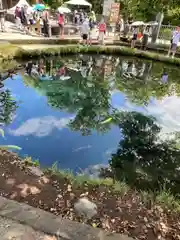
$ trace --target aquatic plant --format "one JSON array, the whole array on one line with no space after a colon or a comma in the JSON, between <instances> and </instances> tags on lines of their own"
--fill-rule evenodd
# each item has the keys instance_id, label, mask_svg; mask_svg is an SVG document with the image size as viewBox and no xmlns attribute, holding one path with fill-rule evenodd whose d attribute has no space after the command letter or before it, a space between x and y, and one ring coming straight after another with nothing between
<instances>
[{"instance_id":1,"label":"aquatic plant","mask_svg":"<svg viewBox=\"0 0 180 240\"><path fill-rule=\"evenodd\" d=\"M0 149L4 149L9 150L7 149L21 150L21 148L15 145L0 145ZM4 130L2 129L0 129L0 134L4 139L5 133L4 135Z\"/></svg>"}]
</instances>

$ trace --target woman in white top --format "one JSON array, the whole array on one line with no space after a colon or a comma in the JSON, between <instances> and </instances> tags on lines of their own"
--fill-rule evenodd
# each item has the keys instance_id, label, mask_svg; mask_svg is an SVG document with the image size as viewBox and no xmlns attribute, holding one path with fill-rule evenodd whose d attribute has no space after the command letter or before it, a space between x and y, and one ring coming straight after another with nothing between
<instances>
[{"instance_id":1,"label":"woman in white top","mask_svg":"<svg viewBox=\"0 0 180 240\"><path fill-rule=\"evenodd\" d=\"M169 57L172 52L172 58L174 58L178 44L180 40L180 27L177 27L175 31L173 31L171 42L171 45L168 52L168 55Z\"/></svg>"}]
</instances>

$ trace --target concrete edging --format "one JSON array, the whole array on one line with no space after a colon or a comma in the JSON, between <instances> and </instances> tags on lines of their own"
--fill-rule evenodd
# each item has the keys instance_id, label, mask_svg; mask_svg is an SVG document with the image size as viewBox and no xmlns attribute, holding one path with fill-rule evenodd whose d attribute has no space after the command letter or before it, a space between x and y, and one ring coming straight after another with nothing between
<instances>
[{"instance_id":1,"label":"concrete edging","mask_svg":"<svg viewBox=\"0 0 180 240\"><path fill-rule=\"evenodd\" d=\"M102 230L93 228L85 224L83 224L58 217L41 209L32 207L26 204L17 202L13 200L9 200L0 196L0 216L9 219L13 220L22 224L28 225L37 231L42 232L46 234L58 237L59 239L70 240L132 240L132 238L118 234L111 234L106 232Z\"/></svg>"}]
</instances>

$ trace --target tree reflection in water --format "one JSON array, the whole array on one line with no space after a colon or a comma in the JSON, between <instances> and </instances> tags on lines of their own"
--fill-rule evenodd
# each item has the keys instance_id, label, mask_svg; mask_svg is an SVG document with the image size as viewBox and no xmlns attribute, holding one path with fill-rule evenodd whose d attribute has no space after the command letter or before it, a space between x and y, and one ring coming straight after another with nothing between
<instances>
[{"instance_id":1,"label":"tree reflection in water","mask_svg":"<svg viewBox=\"0 0 180 240\"><path fill-rule=\"evenodd\" d=\"M135 187L139 187L143 189L150 189L154 190L162 188L164 186L172 190L177 193L179 191L180 183L180 151L176 144L173 140L169 140L163 141L160 137L159 132L160 134L161 128L156 124L156 119L150 116L146 116L140 113L136 112L120 112L116 118L119 125L120 130L123 136L119 143L118 149L116 153L111 156L110 164L118 180L119 179L125 179L127 182Z\"/></svg>"},{"instance_id":2,"label":"tree reflection in water","mask_svg":"<svg viewBox=\"0 0 180 240\"><path fill-rule=\"evenodd\" d=\"M164 184L176 193L179 186L179 166L180 152L176 145L171 141L163 142L159 136L161 129L152 117L145 116L136 112L120 112L111 105L111 96L113 92L118 90L125 94L128 100L138 105L148 105L151 98L161 99L167 95L172 94L172 85L173 87L173 94L180 95L180 84L176 80L180 75L180 71L160 64L132 59L113 57L107 57L103 56L99 57L79 55L73 59L52 59L40 64L38 72L39 76L29 76L33 81L25 80L26 83L37 89L42 94L46 95L50 106L67 111L71 113L75 113L75 118L70 122L69 127L75 131L81 131L82 134L90 134L93 130L100 131L107 131L112 123L118 125L123 135L116 153L112 157L110 164L115 171L116 177L125 179L130 184L143 188L160 189ZM106 124L102 124L103 121L111 117L112 121ZM47 77L46 81L41 80L42 70L43 68L43 74ZM166 82L162 81L163 75L167 75Z\"/></svg>"},{"instance_id":3,"label":"tree reflection in water","mask_svg":"<svg viewBox=\"0 0 180 240\"><path fill-rule=\"evenodd\" d=\"M5 125L10 124L15 113L17 108L17 103L12 97L10 90L6 90L2 89L0 92L0 125Z\"/></svg>"}]
</instances>

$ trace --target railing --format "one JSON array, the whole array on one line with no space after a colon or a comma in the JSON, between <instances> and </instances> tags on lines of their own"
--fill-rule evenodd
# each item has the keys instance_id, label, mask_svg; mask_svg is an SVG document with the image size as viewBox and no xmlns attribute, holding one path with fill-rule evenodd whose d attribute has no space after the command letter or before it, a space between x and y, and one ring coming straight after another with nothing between
<instances>
[{"instance_id":1,"label":"railing","mask_svg":"<svg viewBox=\"0 0 180 240\"><path fill-rule=\"evenodd\" d=\"M165 40L170 41L172 36L172 32L175 30L176 26L166 25L161 25L161 30L160 28L159 36L158 38L162 40Z\"/></svg>"}]
</instances>

